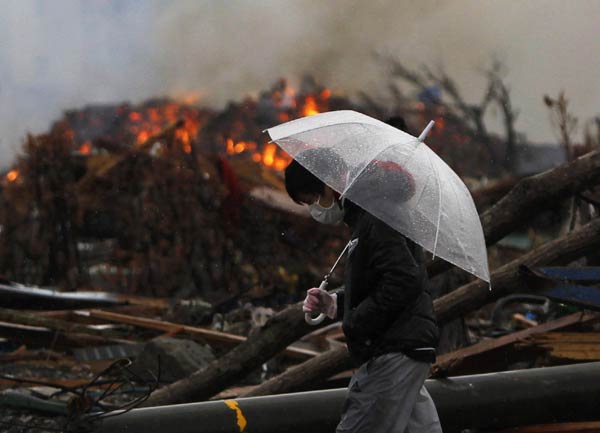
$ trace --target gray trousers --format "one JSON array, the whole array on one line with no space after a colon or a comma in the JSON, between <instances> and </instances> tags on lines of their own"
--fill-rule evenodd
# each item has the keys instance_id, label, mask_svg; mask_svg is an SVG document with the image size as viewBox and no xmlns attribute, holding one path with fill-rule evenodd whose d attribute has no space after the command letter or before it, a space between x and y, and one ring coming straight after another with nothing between
<instances>
[{"instance_id":1,"label":"gray trousers","mask_svg":"<svg viewBox=\"0 0 600 433\"><path fill-rule=\"evenodd\" d=\"M400 353L389 353L373 359L361 366L355 373L350 381L341 419L335 433L359 432L367 433L442 433L441 427L435 406L429 394L424 386L424 382L429 372L430 364L416 361Z\"/></svg>"}]
</instances>

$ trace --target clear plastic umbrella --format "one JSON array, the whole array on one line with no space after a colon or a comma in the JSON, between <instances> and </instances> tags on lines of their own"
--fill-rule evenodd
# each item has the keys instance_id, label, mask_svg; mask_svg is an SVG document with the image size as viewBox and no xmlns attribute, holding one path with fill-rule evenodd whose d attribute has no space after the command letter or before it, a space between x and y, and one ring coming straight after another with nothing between
<instances>
[{"instance_id":1,"label":"clear plastic umbrella","mask_svg":"<svg viewBox=\"0 0 600 433\"><path fill-rule=\"evenodd\" d=\"M354 111L344 110L323 113L290 121L267 130L272 140L291 156L330 187L432 253L489 283L490 279L485 242L480 220L470 192L457 174L422 141L434 122L431 122L418 138L373 118Z\"/></svg>"}]
</instances>

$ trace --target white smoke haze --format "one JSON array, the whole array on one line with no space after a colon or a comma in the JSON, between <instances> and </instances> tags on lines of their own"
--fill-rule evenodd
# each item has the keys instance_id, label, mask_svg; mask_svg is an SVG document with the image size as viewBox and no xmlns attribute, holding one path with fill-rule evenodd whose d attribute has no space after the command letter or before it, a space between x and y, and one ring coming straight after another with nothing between
<instances>
[{"instance_id":1,"label":"white smoke haze","mask_svg":"<svg viewBox=\"0 0 600 433\"><path fill-rule=\"evenodd\" d=\"M600 74L600 32L596 27L600 16L600 1L518 0L489 1L471 0L273 0L251 1L145 0L3 0L0 18L0 169L9 165L27 132L44 132L65 110L98 103L139 102L147 98L199 91L205 104L217 107L267 88L282 76L295 81L307 72L332 89L352 96L359 91L382 93L389 78L384 68L372 55L376 52L391 54L408 65L443 65L448 74L456 80L467 99L476 103L483 90L482 70L489 66L494 55L504 61L508 71L506 79L512 90L513 105L521 111L516 125L531 141L552 143L555 139L542 98L544 94L555 96L563 89L570 100L570 108L582 121L599 114L600 87L596 81Z\"/></svg>"}]
</instances>

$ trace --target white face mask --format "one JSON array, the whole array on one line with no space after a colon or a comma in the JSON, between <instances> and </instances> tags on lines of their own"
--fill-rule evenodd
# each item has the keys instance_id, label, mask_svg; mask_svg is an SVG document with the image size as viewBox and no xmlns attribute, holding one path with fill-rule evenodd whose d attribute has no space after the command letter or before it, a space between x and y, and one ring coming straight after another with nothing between
<instances>
[{"instance_id":1,"label":"white face mask","mask_svg":"<svg viewBox=\"0 0 600 433\"><path fill-rule=\"evenodd\" d=\"M344 212L340 205L334 200L330 207L325 208L319 204L320 196L315 203L309 205L309 209L311 217L318 222L324 224L328 224L333 225L337 224L343 220Z\"/></svg>"}]
</instances>

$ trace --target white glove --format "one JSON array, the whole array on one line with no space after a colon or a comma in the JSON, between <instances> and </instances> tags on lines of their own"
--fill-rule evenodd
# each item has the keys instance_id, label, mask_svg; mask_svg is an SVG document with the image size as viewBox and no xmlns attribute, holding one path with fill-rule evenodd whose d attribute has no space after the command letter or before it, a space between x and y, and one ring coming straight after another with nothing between
<instances>
[{"instance_id":1,"label":"white glove","mask_svg":"<svg viewBox=\"0 0 600 433\"><path fill-rule=\"evenodd\" d=\"M306 313L322 313L331 319L335 319L337 312L337 294L331 294L324 290L317 288L312 288L307 291L307 296L303 303L303 311Z\"/></svg>"}]
</instances>

